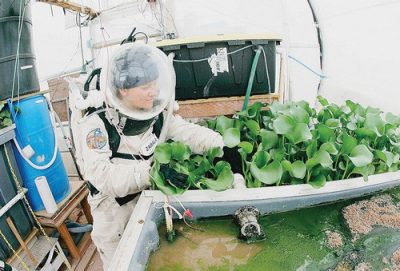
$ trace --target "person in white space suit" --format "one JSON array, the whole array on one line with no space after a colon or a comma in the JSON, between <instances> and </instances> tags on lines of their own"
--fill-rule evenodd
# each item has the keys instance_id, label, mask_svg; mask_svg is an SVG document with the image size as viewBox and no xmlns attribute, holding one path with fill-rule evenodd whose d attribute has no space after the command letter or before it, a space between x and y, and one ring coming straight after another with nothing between
<instances>
[{"instance_id":1,"label":"person in white space suit","mask_svg":"<svg viewBox=\"0 0 400 271\"><path fill-rule=\"evenodd\" d=\"M102 72L101 91L105 91L106 106L90 111L80 122L80 129L83 164L83 170L85 178L89 183L90 194L88 199L94 220L93 225L92 238L99 252L106 271L137 201L141 191L149 187L151 183L150 171L153 152L159 140L160 134L165 133L166 140L180 141L190 146L194 153L202 153L214 147L224 147L222 137L217 133L207 128L186 121L177 115L172 115L169 120L165 119L167 114L165 109L170 102L175 85L175 78L172 65L166 55L157 48L143 44L124 44L118 49Z\"/></svg>"}]
</instances>

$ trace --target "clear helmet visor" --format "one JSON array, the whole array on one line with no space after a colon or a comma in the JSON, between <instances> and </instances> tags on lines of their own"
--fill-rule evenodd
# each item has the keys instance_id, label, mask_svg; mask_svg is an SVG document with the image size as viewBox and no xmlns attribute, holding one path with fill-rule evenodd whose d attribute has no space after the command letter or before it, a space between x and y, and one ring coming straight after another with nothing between
<instances>
[{"instance_id":1,"label":"clear helmet visor","mask_svg":"<svg viewBox=\"0 0 400 271\"><path fill-rule=\"evenodd\" d=\"M172 65L167 57L163 52L156 48L145 44L124 44L117 49L106 66L109 67L103 67L101 82L102 88L105 91L107 102L120 113L132 119L139 120L145 120L153 118L162 112L169 102L172 96L175 78Z\"/></svg>"}]
</instances>

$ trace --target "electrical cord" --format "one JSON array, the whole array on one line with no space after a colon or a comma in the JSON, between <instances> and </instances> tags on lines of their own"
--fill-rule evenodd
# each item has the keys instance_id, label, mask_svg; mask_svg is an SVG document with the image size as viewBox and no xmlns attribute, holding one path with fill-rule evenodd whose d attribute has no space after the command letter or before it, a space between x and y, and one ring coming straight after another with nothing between
<instances>
[{"instance_id":1,"label":"electrical cord","mask_svg":"<svg viewBox=\"0 0 400 271\"><path fill-rule=\"evenodd\" d=\"M172 61L179 63L193 63L205 61L208 61L209 58L202 58L204 59L190 60L179 60L175 59ZM229 55L234 54L240 51L247 49L251 47L254 47L258 45L249 45L244 47L228 53L226 54Z\"/></svg>"}]
</instances>

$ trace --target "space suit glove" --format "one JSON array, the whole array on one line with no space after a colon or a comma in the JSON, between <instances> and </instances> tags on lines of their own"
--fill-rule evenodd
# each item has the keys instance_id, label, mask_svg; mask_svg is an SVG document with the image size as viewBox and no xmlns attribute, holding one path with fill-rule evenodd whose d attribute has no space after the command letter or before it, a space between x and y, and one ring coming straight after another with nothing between
<instances>
[{"instance_id":1,"label":"space suit glove","mask_svg":"<svg viewBox=\"0 0 400 271\"><path fill-rule=\"evenodd\" d=\"M178 172L174 169L169 167L168 165L162 164L160 165L160 169L159 171L164 178L165 181L170 183L174 187L182 189L186 189L188 186L188 175Z\"/></svg>"}]
</instances>

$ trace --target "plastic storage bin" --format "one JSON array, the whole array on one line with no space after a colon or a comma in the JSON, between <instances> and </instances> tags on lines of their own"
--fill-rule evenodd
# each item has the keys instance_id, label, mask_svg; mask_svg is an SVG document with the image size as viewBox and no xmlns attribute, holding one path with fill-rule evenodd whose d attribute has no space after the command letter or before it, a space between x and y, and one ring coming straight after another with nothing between
<instances>
[{"instance_id":1,"label":"plastic storage bin","mask_svg":"<svg viewBox=\"0 0 400 271\"><path fill-rule=\"evenodd\" d=\"M260 46L263 48L266 59L265 61L263 52L258 61L255 78L253 82L252 94L264 94L273 93L275 89L276 44L281 40L277 35L264 34L262 35L238 35L205 37L186 39L165 40L154 44L166 54L174 53L174 67L176 75L176 100L183 100L215 97L236 96L244 96L249 79L252 64L256 49ZM229 71L214 74L208 61L213 54L217 55L217 51L221 51L220 49L226 50Z\"/></svg>"}]
</instances>

